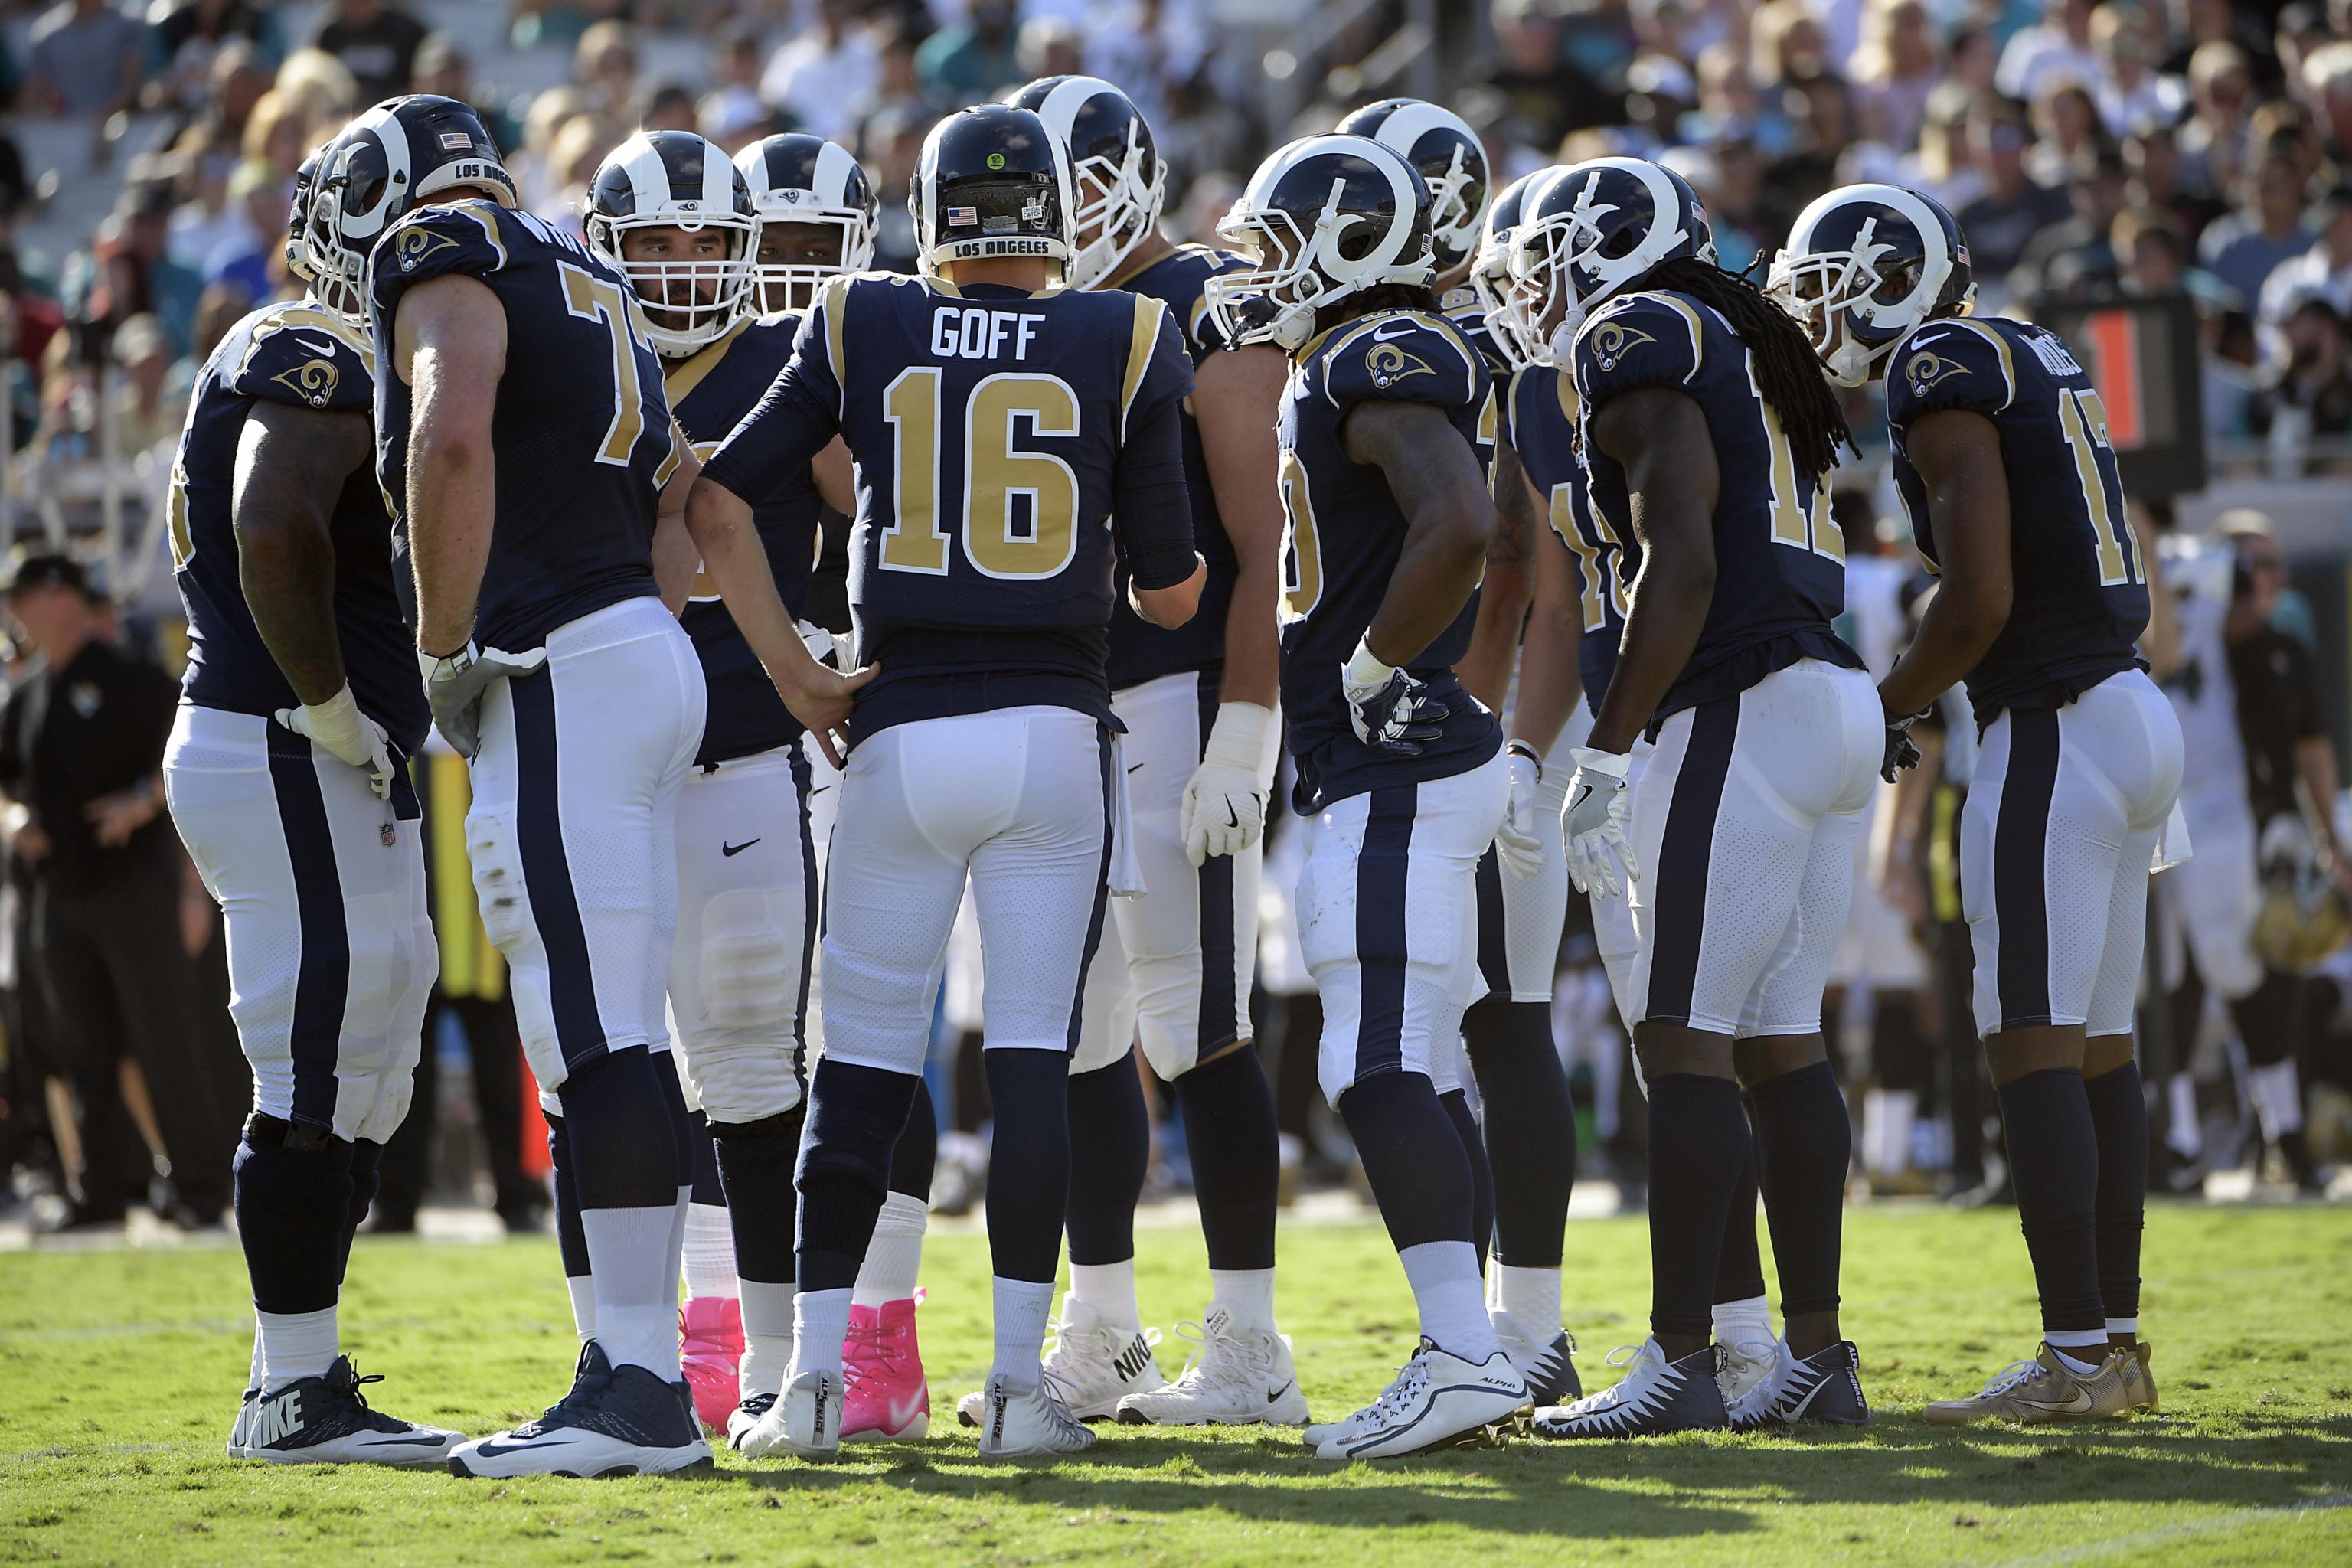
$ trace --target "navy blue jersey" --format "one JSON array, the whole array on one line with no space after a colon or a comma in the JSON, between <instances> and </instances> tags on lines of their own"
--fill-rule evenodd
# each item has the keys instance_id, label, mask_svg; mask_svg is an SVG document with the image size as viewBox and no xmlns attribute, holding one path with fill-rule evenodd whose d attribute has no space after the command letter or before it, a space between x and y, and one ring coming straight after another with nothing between
<instances>
[{"instance_id":1,"label":"navy blue jersey","mask_svg":"<svg viewBox=\"0 0 2352 1568\"><path fill-rule=\"evenodd\" d=\"M183 690L188 701L215 710L267 716L300 702L257 632L243 594L232 512L237 449L249 411L257 401L366 416L373 399L374 364L371 345L341 318L311 303L270 305L242 319L222 340L198 377L172 475L167 518L177 583L187 616L190 647ZM333 607L338 642L354 700L404 752L421 745L430 722L410 637L402 618L389 520L373 474L364 464L347 479L327 518L334 556Z\"/></svg>"},{"instance_id":2,"label":"navy blue jersey","mask_svg":"<svg viewBox=\"0 0 2352 1568\"><path fill-rule=\"evenodd\" d=\"M858 510L850 547L849 591L859 664L880 663L881 673L857 695L852 731L859 737L896 722L1036 704L1073 707L1111 721L1105 665L1116 547L1142 587L1172 587L1194 570L1179 419L1192 377L1180 331L1159 300L1118 290L1042 292L876 275L829 281L803 321L789 363L703 471L740 498L767 494L839 432L855 460Z\"/></svg>"},{"instance_id":3,"label":"navy blue jersey","mask_svg":"<svg viewBox=\"0 0 2352 1568\"><path fill-rule=\"evenodd\" d=\"M1896 479L1921 554L1933 566L1938 558L1924 485L1905 452L1906 431L1914 420L1942 409L1968 410L1991 419L1998 431L2011 499L2011 613L2000 634L1966 681L1980 725L2006 708L2055 709L2119 670L2142 666L2134 647L2150 615L2144 572L2130 529L2101 399L2063 341L2040 327L1999 317L1931 321L1899 342L1887 361L1887 396Z\"/></svg>"},{"instance_id":4,"label":"navy blue jersey","mask_svg":"<svg viewBox=\"0 0 2352 1568\"><path fill-rule=\"evenodd\" d=\"M1639 565L1639 546L1600 524L1589 503L1589 483L1579 458L1576 438L1577 402L1572 379L1553 367L1532 365L1519 372L1510 384L1506 400L1512 447L1542 502L1549 525L1549 536L1532 543L1531 549L1565 549L1570 556L1580 616L1580 672L1587 706L1595 715L1613 671L1627 610L1628 584Z\"/></svg>"},{"instance_id":5,"label":"navy blue jersey","mask_svg":"<svg viewBox=\"0 0 2352 1568\"><path fill-rule=\"evenodd\" d=\"M1496 344L1487 322L1486 310L1474 291L1465 285L1448 290L1441 300L1441 311L1476 353L1488 374L1488 393L1480 408L1475 440L1481 466L1491 477L1498 443L1508 444L1507 394L1511 367Z\"/></svg>"},{"instance_id":6,"label":"navy blue jersey","mask_svg":"<svg viewBox=\"0 0 2352 1568\"><path fill-rule=\"evenodd\" d=\"M793 741L803 732L721 601L715 584L699 574L680 617L702 664L709 698L707 722L697 763L709 764L774 749ZM800 322L797 313L744 321L687 359L670 363L664 381L671 411L700 458L709 458L765 392L789 358ZM804 614L814 564L821 502L808 468L784 473L774 490L752 500L754 523L784 607L797 619Z\"/></svg>"},{"instance_id":7,"label":"navy blue jersey","mask_svg":"<svg viewBox=\"0 0 2352 1568\"><path fill-rule=\"evenodd\" d=\"M1286 516L1282 566L1281 693L1287 746L1299 768L1294 805L1303 814L1367 790L1454 775L1486 762L1502 742L1497 719L1462 689L1452 668L1468 649L1477 609L1475 591L1453 623L1405 667L1449 710L1440 735L1413 758L1382 756L1355 738L1340 673L1386 595L1408 529L1381 468L1356 464L1345 448L1341 426L1358 403L1395 399L1439 407L1473 449L1491 390L1484 363L1459 332L1439 316L1395 310L1358 318L1318 336L1301 352L1286 388L1278 425L1281 489Z\"/></svg>"},{"instance_id":8,"label":"navy blue jersey","mask_svg":"<svg viewBox=\"0 0 2352 1568\"><path fill-rule=\"evenodd\" d=\"M1612 397L1663 385L1696 400L1706 419L1720 477L1712 525L1717 585L1701 635L1685 667L1650 721L1651 728L1677 710L1741 691L1805 657L1858 668L1863 662L1831 627L1843 605L1845 559L1842 533L1831 515L1827 476L1801 472L1776 412L1759 391L1748 353L1733 327L1714 310L1685 295L1662 290L1623 295L1602 306L1579 331L1574 348L1574 386L1581 401L1591 504L1603 527L1631 542L1628 488L1623 468L1591 442L1589 422Z\"/></svg>"},{"instance_id":9,"label":"navy blue jersey","mask_svg":"<svg viewBox=\"0 0 2352 1568\"><path fill-rule=\"evenodd\" d=\"M476 278L495 291L506 316L506 357L494 413L495 525L478 598L475 639L485 647L517 652L538 647L562 625L630 597L656 594L650 560L657 492L672 468L672 437L660 361L647 340L634 292L616 268L539 219L479 199L413 211L379 240L371 264L373 337L387 369L378 385L378 472L404 552L411 395L390 357L398 305L409 287L452 272Z\"/></svg>"},{"instance_id":10,"label":"navy blue jersey","mask_svg":"<svg viewBox=\"0 0 2352 1568\"><path fill-rule=\"evenodd\" d=\"M1237 573L1235 554L1218 510L1195 418L1187 406L1181 416L1184 472L1191 502L1194 544L1206 564L1206 577L1197 612L1183 626L1171 630L1153 626L1135 613L1126 599L1127 574L1122 562L1109 631L1108 667L1110 687L1118 691L1169 674L1222 668L1227 614ZM1193 369L1226 346L1207 314L1204 287L1208 278L1253 265L1241 258L1209 247L1186 245L1107 285L1160 300L1179 329Z\"/></svg>"}]
</instances>

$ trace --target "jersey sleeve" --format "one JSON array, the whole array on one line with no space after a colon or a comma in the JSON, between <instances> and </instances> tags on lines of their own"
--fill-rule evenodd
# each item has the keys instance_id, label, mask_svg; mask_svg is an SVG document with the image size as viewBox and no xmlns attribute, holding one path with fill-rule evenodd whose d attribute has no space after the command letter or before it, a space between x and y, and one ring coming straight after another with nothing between
<instances>
[{"instance_id":1,"label":"jersey sleeve","mask_svg":"<svg viewBox=\"0 0 2352 1568\"><path fill-rule=\"evenodd\" d=\"M499 207L486 200L423 207L399 221L378 241L371 268L372 300L382 319L388 322L400 298L415 284L453 272L486 279L504 269L509 258Z\"/></svg>"},{"instance_id":2,"label":"jersey sleeve","mask_svg":"<svg viewBox=\"0 0 2352 1568\"><path fill-rule=\"evenodd\" d=\"M228 389L240 396L322 411L367 412L373 404L373 351L339 319L313 308L289 308L255 324L249 343L227 380Z\"/></svg>"},{"instance_id":3,"label":"jersey sleeve","mask_svg":"<svg viewBox=\"0 0 2352 1568\"><path fill-rule=\"evenodd\" d=\"M1489 390L1489 377L1475 348L1449 323L1422 315L1397 315L1346 333L1333 342L1323 359L1323 391L1334 406L1343 409L1366 400L1423 403L1447 409L1479 406Z\"/></svg>"},{"instance_id":4,"label":"jersey sleeve","mask_svg":"<svg viewBox=\"0 0 2352 1568\"><path fill-rule=\"evenodd\" d=\"M1137 295L1125 387L1122 441L1115 476L1112 512L1118 542L1136 585L1148 589L1173 586L1191 575L1195 550L1191 504L1182 458L1181 405L1193 387L1192 363L1172 313L1158 300Z\"/></svg>"},{"instance_id":5,"label":"jersey sleeve","mask_svg":"<svg viewBox=\"0 0 2352 1568\"><path fill-rule=\"evenodd\" d=\"M1616 396L1656 387L1685 389L1696 384L1706 363L1707 331L1699 309L1685 300L1670 295L1635 294L1605 307L1580 328L1573 347L1574 388L1582 404L1596 411Z\"/></svg>"},{"instance_id":6,"label":"jersey sleeve","mask_svg":"<svg viewBox=\"0 0 2352 1568\"><path fill-rule=\"evenodd\" d=\"M848 278L830 281L800 322L792 355L768 389L703 467L702 475L750 503L774 494L793 475L806 467L839 429L844 396L838 373L842 326L848 312Z\"/></svg>"},{"instance_id":7,"label":"jersey sleeve","mask_svg":"<svg viewBox=\"0 0 2352 1568\"><path fill-rule=\"evenodd\" d=\"M2008 407L2017 394L2009 342L1992 328L1955 320L1930 323L1900 343L1888 359L1886 380L1889 425L1899 431L1922 416L1948 409L1965 410L1990 416Z\"/></svg>"}]
</instances>

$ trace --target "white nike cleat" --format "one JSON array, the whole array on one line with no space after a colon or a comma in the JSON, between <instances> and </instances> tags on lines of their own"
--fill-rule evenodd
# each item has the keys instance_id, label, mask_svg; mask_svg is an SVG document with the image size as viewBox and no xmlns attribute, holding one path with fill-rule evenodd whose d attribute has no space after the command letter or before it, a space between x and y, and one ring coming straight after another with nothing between
<instances>
[{"instance_id":1,"label":"white nike cleat","mask_svg":"<svg viewBox=\"0 0 2352 1568\"><path fill-rule=\"evenodd\" d=\"M993 1375L979 1394L980 1454L986 1458L1073 1454L1093 1447L1098 1436L1078 1420L1047 1386L1012 1388L1001 1375Z\"/></svg>"},{"instance_id":2,"label":"white nike cleat","mask_svg":"<svg viewBox=\"0 0 2352 1568\"><path fill-rule=\"evenodd\" d=\"M1718 1341L1716 1346L1721 1355L1715 1376L1727 1412L1741 1405L1756 1389L1770 1381L1785 1349L1785 1341L1776 1336L1772 1339L1734 1342Z\"/></svg>"},{"instance_id":3,"label":"white nike cleat","mask_svg":"<svg viewBox=\"0 0 2352 1568\"><path fill-rule=\"evenodd\" d=\"M760 1393L744 1396L734 1410L730 1413L726 1425L726 1436L729 1447L740 1451L744 1438L777 1403L778 1395L774 1394Z\"/></svg>"},{"instance_id":4,"label":"white nike cleat","mask_svg":"<svg viewBox=\"0 0 2352 1568\"><path fill-rule=\"evenodd\" d=\"M733 1446L748 1457L757 1457L782 1449L804 1459L827 1460L839 1457L845 1383L838 1372L811 1371L793 1376L772 1405Z\"/></svg>"},{"instance_id":5,"label":"white nike cleat","mask_svg":"<svg viewBox=\"0 0 2352 1568\"><path fill-rule=\"evenodd\" d=\"M1440 1447L1498 1447L1509 1433L1521 1426L1530 1409L1528 1384L1499 1349L1479 1363L1450 1353L1424 1336L1394 1380L1373 1403L1338 1423L1307 1426L1304 1436L1320 1458L1339 1460L1397 1457Z\"/></svg>"},{"instance_id":6,"label":"white nike cleat","mask_svg":"<svg viewBox=\"0 0 2352 1568\"><path fill-rule=\"evenodd\" d=\"M1267 1329L1244 1327L1223 1307L1212 1307L1197 1337L1180 1325L1177 1333L1199 1345L1179 1378L1158 1388L1128 1394L1117 1404L1117 1418L1120 1423L1171 1426L1268 1424L1299 1426L1307 1421L1309 1409L1298 1386L1288 1338Z\"/></svg>"},{"instance_id":7,"label":"white nike cleat","mask_svg":"<svg viewBox=\"0 0 2352 1568\"><path fill-rule=\"evenodd\" d=\"M516 1428L463 1444L448 1455L448 1468L456 1475L500 1479L536 1475L594 1479L708 1469L714 1464L711 1450L702 1437L686 1383L667 1383L647 1369L632 1363L614 1368L596 1342L583 1344L571 1391L539 1418Z\"/></svg>"},{"instance_id":8,"label":"white nike cleat","mask_svg":"<svg viewBox=\"0 0 2352 1568\"><path fill-rule=\"evenodd\" d=\"M462 1434L415 1424L373 1409L359 1390L362 1384L383 1381L377 1375L360 1376L348 1358L339 1356L323 1375L297 1379L268 1394L247 1394L226 1450L232 1457L278 1464L370 1463L402 1468L437 1467L466 1439Z\"/></svg>"},{"instance_id":9,"label":"white nike cleat","mask_svg":"<svg viewBox=\"0 0 2352 1568\"><path fill-rule=\"evenodd\" d=\"M1531 1428L1536 1436L1557 1440L1633 1437L1695 1429L1721 1430L1727 1426L1727 1417L1716 1374L1720 1348L1711 1344L1678 1361L1668 1361L1654 1337L1638 1348L1627 1347L1609 1358L1613 1365L1629 1352L1632 1358L1624 1378L1612 1388L1572 1404L1537 1411Z\"/></svg>"},{"instance_id":10,"label":"white nike cleat","mask_svg":"<svg viewBox=\"0 0 2352 1568\"><path fill-rule=\"evenodd\" d=\"M1158 1330L1110 1324L1074 1295L1065 1293L1063 1316L1050 1326L1055 1338L1043 1361L1044 1382L1054 1396L1081 1422L1112 1418L1125 1396L1162 1388L1166 1384L1152 1353L1160 1337ZM981 1426L985 1390L966 1394L958 1403L958 1419L965 1426Z\"/></svg>"},{"instance_id":11,"label":"white nike cleat","mask_svg":"<svg viewBox=\"0 0 2352 1568\"><path fill-rule=\"evenodd\" d=\"M1490 1320L1499 1344L1528 1384L1532 1399L1538 1407L1570 1403L1582 1394L1581 1383L1572 1360L1577 1349L1574 1338L1563 1330L1552 1330L1549 1340L1542 1339L1542 1325L1526 1325L1497 1307L1490 1311Z\"/></svg>"}]
</instances>

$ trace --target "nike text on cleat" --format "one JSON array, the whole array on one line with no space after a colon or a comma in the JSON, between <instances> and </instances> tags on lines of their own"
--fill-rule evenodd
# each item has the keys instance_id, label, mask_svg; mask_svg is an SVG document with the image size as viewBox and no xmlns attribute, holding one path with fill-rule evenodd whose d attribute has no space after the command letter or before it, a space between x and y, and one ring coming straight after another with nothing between
<instances>
[{"instance_id":1,"label":"nike text on cleat","mask_svg":"<svg viewBox=\"0 0 2352 1568\"><path fill-rule=\"evenodd\" d=\"M1769 1371L1737 1400L1727 1402L1729 1423L1735 1431L1801 1424L1858 1426L1867 1423L1870 1412L1858 1378L1859 1352L1851 1342L1838 1342L1806 1358L1795 1358L1783 1339L1776 1343Z\"/></svg>"},{"instance_id":2,"label":"nike text on cleat","mask_svg":"<svg viewBox=\"0 0 2352 1568\"><path fill-rule=\"evenodd\" d=\"M2097 1349L2103 1360L2089 1374L2074 1372L2045 1342L2032 1358L2012 1363L1989 1380L1979 1394L1930 1404L1921 1410L1921 1418L1934 1425L1958 1426L1982 1420L2002 1420L2029 1425L2105 1417L2120 1414L2131 1407L2121 1363L2128 1353Z\"/></svg>"},{"instance_id":3,"label":"nike text on cleat","mask_svg":"<svg viewBox=\"0 0 2352 1568\"><path fill-rule=\"evenodd\" d=\"M711 1450L702 1439L685 1389L636 1364L613 1367L600 1346L593 1340L583 1346L572 1388L562 1400L524 1426L458 1447L447 1458L454 1475L505 1479L530 1474L591 1479L709 1468L713 1463Z\"/></svg>"},{"instance_id":4,"label":"nike text on cleat","mask_svg":"<svg viewBox=\"0 0 2352 1568\"><path fill-rule=\"evenodd\" d=\"M1624 1377L1616 1386L1570 1404L1537 1411L1531 1428L1536 1436L1556 1440L1612 1439L1660 1435L1686 1430L1722 1430L1728 1422L1717 1374L1720 1351L1713 1344L1675 1362L1667 1359L1654 1337L1633 1351ZM1622 1350L1609 1358L1618 1365Z\"/></svg>"},{"instance_id":5,"label":"nike text on cleat","mask_svg":"<svg viewBox=\"0 0 2352 1568\"><path fill-rule=\"evenodd\" d=\"M1569 1403L1582 1395L1581 1383L1572 1360L1576 1351L1575 1341L1563 1330L1553 1330L1548 1342L1539 1337L1549 1325L1524 1325L1498 1308L1490 1312L1491 1322L1501 1347L1528 1384L1533 1403L1539 1407Z\"/></svg>"},{"instance_id":6,"label":"nike text on cleat","mask_svg":"<svg viewBox=\"0 0 2352 1568\"><path fill-rule=\"evenodd\" d=\"M979 1449L983 1458L1008 1458L1072 1454L1090 1448L1099 1440L1055 1395L1050 1385L1015 1388L995 1374L980 1392Z\"/></svg>"},{"instance_id":7,"label":"nike text on cleat","mask_svg":"<svg viewBox=\"0 0 2352 1568\"><path fill-rule=\"evenodd\" d=\"M740 1452L753 1458L781 1449L807 1459L829 1459L838 1457L844 1399L841 1375L833 1372L809 1371L792 1378L775 1402L733 1446Z\"/></svg>"},{"instance_id":8,"label":"nike text on cleat","mask_svg":"<svg viewBox=\"0 0 2352 1568\"><path fill-rule=\"evenodd\" d=\"M767 1393L758 1393L744 1397L728 1417L725 1428L729 1447L740 1451L745 1436L751 1431L776 1403L778 1395Z\"/></svg>"},{"instance_id":9,"label":"nike text on cleat","mask_svg":"<svg viewBox=\"0 0 2352 1568\"><path fill-rule=\"evenodd\" d=\"M1166 1384L1151 1352L1160 1337L1158 1330L1108 1323L1074 1294L1065 1293L1062 1316L1050 1326L1055 1337L1043 1360L1043 1380L1052 1394L1081 1422L1112 1418L1122 1400L1129 1394L1159 1389ZM959 1400L958 1419L966 1426L982 1426L982 1390Z\"/></svg>"},{"instance_id":10,"label":"nike text on cleat","mask_svg":"<svg viewBox=\"0 0 2352 1568\"><path fill-rule=\"evenodd\" d=\"M929 1396L916 1333L915 1317L919 1298L887 1301L877 1307L853 1307L845 1341L843 1440L919 1439L928 1435L930 1415Z\"/></svg>"},{"instance_id":11,"label":"nike text on cleat","mask_svg":"<svg viewBox=\"0 0 2352 1568\"><path fill-rule=\"evenodd\" d=\"M709 1297L687 1299L679 1313L681 1371L690 1389L697 1415L706 1429L723 1432L739 1400L739 1367L744 1346L739 1300L728 1298Z\"/></svg>"},{"instance_id":12,"label":"nike text on cleat","mask_svg":"<svg viewBox=\"0 0 2352 1568\"><path fill-rule=\"evenodd\" d=\"M1234 1425L1260 1423L1298 1426L1307 1421L1307 1405L1298 1387L1288 1339L1271 1329L1239 1325L1223 1307L1212 1307L1199 1333L1181 1324L1177 1334L1197 1346L1179 1378L1160 1387L1125 1394L1116 1405L1117 1419L1126 1425Z\"/></svg>"},{"instance_id":13,"label":"nike text on cleat","mask_svg":"<svg viewBox=\"0 0 2352 1568\"><path fill-rule=\"evenodd\" d=\"M232 1458L243 1458L259 1391L250 1387L244 1391L226 1447L226 1454Z\"/></svg>"},{"instance_id":14,"label":"nike text on cleat","mask_svg":"<svg viewBox=\"0 0 2352 1568\"><path fill-rule=\"evenodd\" d=\"M1307 1426L1305 1436L1320 1458L1339 1460L1390 1458L1442 1447L1497 1447L1524 1423L1530 1407L1526 1382L1499 1349L1478 1363L1450 1353L1423 1336L1412 1357L1373 1403L1338 1423Z\"/></svg>"},{"instance_id":15,"label":"nike text on cleat","mask_svg":"<svg viewBox=\"0 0 2352 1568\"><path fill-rule=\"evenodd\" d=\"M461 1434L414 1424L373 1409L359 1390L364 1384L383 1381L378 1375L360 1376L348 1358L339 1356L323 1375L298 1379L270 1392L250 1397L232 1435L229 1452L235 1457L273 1463L372 1463L407 1468L438 1466L465 1439Z\"/></svg>"}]
</instances>

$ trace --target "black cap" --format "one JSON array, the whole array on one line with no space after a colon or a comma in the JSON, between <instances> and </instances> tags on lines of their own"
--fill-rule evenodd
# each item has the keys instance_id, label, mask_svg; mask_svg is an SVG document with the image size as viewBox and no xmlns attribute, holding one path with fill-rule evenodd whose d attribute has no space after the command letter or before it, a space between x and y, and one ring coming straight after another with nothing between
<instances>
[{"instance_id":1,"label":"black cap","mask_svg":"<svg viewBox=\"0 0 2352 1568\"><path fill-rule=\"evenodd\" d=\"M5 584L0 586L0 595L13 595L42 587L67 586L87 597L90 592L88 574L82 565L68 555L52 552L23 553L5 569Z\"/></svg>"}]
</instances>

